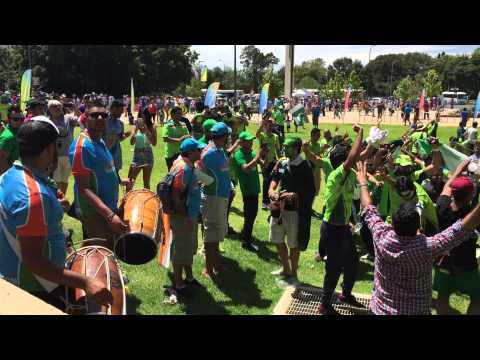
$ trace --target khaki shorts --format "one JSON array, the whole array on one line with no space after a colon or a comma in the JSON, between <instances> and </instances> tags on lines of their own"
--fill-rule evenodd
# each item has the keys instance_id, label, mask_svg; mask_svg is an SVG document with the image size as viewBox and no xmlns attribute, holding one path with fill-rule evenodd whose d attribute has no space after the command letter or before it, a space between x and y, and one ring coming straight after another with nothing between
<instances>
[{"instance_id":1,"label":"khaki shorts","mask_svg":"<svg viewBox=\"0 0 480 360\"><path fill-rule=\"evenodd\" d=\"M193 262L193 256L196 254L198 245L197 239L198 225L197 219L192 219L193 228L192 231L188 231L186 224L186 217L174 214L170 216L170 224L172 232L171 260L174 264L191 266Z\"/></svg>"},{"instance_id":2,"label":"khaki shorts","mask_svg":"<svg viewBox=\"0 0 480 360\"><path fill-rule=\"evenodd\" d=\"M58 156L58 164L57 168L54 172L53 177L56 183L68 183L69 178L71 174L71 166L68 157L64 156L60 156L59 158Z\"/></svg>"},{"instance_id":3,"label":"khaki shorts","mask_svg":"<svg viewBox=\"0 0 480 360\"><path fill-rule=\"evenodd\" d=\"M269 239L272 243L277 244L281 244L285 242L285 234L287 237L287 244L289 248L298 248L298 211L292 211L284 210L281 217L282 221L281 225L278 224L279 219L271 217L270 222L270 230Z\"/></svg>"},{"instance_id":4,"label":"khaki shorts","mask_svg":"<svg viewBox=\"0 0 480 360\"><path fill-rule=\"evenodd\" d=\"M228 211L228 199L215 196L207 195L202 201L201 209L204 228L204 243L218 243L224 240L225 235L227 234L228 228L227 209Z\"/></svg>"}]
</instances>

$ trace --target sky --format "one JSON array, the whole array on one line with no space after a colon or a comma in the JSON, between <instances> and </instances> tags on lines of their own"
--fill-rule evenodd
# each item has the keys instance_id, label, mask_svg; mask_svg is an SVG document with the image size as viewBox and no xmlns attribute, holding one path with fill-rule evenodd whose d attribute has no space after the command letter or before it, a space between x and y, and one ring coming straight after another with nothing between
<instances>
[{"instance_id":1,"label":"sky","mask_svg":"<svg viewBox=\"0 0 480 360\"><path fill-rule=\"evenodd\" d=\"M451 55L471 54L479 45L375 45L372 49L370 45L297 45L295 48L295 64L299 66L302 62L318 58L322 58L328 66L336 59L342 57L348 57L354 60L359 60L365 65L368 61L370 49L371 49L371 61L378 55L405 53L412 52L420 52L435 56L442 52ZM221 67L229 67L233 68L234 54L233 45L193 45L192 49L199 53L199 57L198 61L202 61L208 68ZM277 69L284 65L285 61L285 45L254 45L264 53L272 52L280 60ZM240 59L241 49L247 45L237 45L237 68L241 68Z\"/></svg>"}]
</instances>

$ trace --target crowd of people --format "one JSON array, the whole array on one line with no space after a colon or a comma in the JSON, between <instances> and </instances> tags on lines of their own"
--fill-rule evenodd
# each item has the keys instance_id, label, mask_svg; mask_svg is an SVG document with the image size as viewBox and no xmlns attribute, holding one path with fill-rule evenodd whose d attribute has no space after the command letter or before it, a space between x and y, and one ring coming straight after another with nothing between
<instances>
[{"instance_id":1,"label":"crowd of people","mask_svg":"<svg viewBox=\"0 0 480 360\"><path fill-rule=\"evenodd\" d=\"M275 245L282 267L272 272L281 286L300 286L298 271L300 258L310 243L314 199L323 196L322 222L315 260L325 262L324 291L318 311L322 314L336 314L331 301L341 273L344 281L339 301L355 306L362 306L352 293L357 278L359 257L354 237L360 235L367 253L365 257L374 261L374 287L370 309L376 314L430 314L433 288L439 293L435 305L439 314L450 313L449 297L458 291L470 297L469 314L480 314L480 280L476 255L477 236L474 231L480 224L479 190L480 149L475 121L471 130L458 132L449 144L469 157L454 168L448 168L438 140L438 117L424 123L417 117L401 138L386 140L386 133L379 124L366 137L361 126L353 125L353 137L318 128L318 116L329 107L342 109L340 102L314 103L312 107L313 127L308 141L289 133L289 110L298 104L294 101L272 100L255 132L246 131L250 121L243 101L230 103L220 100L214 109L206 108L201 101L170 97L140 97L138 109L130 109L128 96L118 99L104 95L89 94L80 99L54 95L49 99L39 96L29 102L27 114L23 113L13 95L5 112L4 125L0 138L0 276L38 297L60 308L63 286L83 289L99 303L111 303L112 295L104 284L64 268L69 236L62 224L64 213L81 221L84 239L105 239L104 245L112 250L115 237L128 231L129 226L119 215L119 187L131 190L141 171L144 189L151 189L150 179L155 162L153 148L158 145L157 125L161 126L165 163L172 180L171 200L175 210L170 215L172 234L172 259L174 278L171 291L180 296L189 294L189 288L198 284L191 267L198 250L198 225L203 238L205 258L204 277L213 281L224 271L220 245L229 231L229 215L233 199L239 188L243 202L244 222L241 237L243 249L256 253L258 247L252 234L261 198L262 210L270 212L268 240ZM127 178L121 179L119 172L123 165L121 141L129 140L134 152ZM74 180L74 201L71 205L65 196L71 176ZM131 131L126 131L121 116L126 113L132 125ZM82 128L80 134L74 138L75 126ZM323 176L326 187L320 189ZM256 140L260 150L253 150ZM190 110L191 121L185 116ZM402 112L406 115L409 103Z\"/></svg>"}]
</instances>

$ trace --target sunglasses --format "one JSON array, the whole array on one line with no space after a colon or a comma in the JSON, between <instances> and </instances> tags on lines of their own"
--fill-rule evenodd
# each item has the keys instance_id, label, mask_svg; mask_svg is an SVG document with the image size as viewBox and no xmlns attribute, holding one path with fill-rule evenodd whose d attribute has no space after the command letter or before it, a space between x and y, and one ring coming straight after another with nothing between
<instances>
[{"instance_id":1,"label":"sunglasses","mask_svg":"<svg viewBox=\"0 0 480 360\"><path fill-rule=\"evenodd\" d=\"M90 113L89 116L95 119L97 119L99 117L103 118L101 119L106 119L108 117L108 113L104 112L92 112L94 113Z\"/></svg>"}]
</instances>

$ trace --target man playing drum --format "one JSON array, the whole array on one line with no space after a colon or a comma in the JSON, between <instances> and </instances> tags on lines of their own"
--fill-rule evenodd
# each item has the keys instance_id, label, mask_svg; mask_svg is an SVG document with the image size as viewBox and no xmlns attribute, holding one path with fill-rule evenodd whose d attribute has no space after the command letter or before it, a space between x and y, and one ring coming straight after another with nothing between
<instances>
[{"instance_id":1,"label":"man playing drum","mask_svg":"<svg viewBox=\"0 0 480 360\"><path fill-rule=\"evenodd\" d=\"M75 210L81 221L87 238L99 238L104 239L108 242L102 245L113 250L113 238L115 234L121 234L127 231L128 227L117 214L119 183L112 156L102 138L106 128L107 113L104 105L100 103L94 103L87 111L87 119L86 128L72 143L69 150L69 158L72 165L72 173L75 179ZM122 185L131 186L132 180L122 180Z\"/></svg>"},{"instance_id":2,"label":"man playing drum","mask_svg":"<svg viewBox=\"0 0 480 360\"><path fill-rule=\"evenodd\" d=\"M102 282L64 268L66 257L66 243L62 225L63 209L69 206L65 199L58 200L55 182L47 176L57 166L57 139L60 132L48 118L39 116L24 124L18 131L18 138L20 158L0 179L0 276L24 290L61 309L64 305L59 296L62 292L60 285L83 289L100 304L112 304L112 295Z\"/></svg>"}]
</instances>

